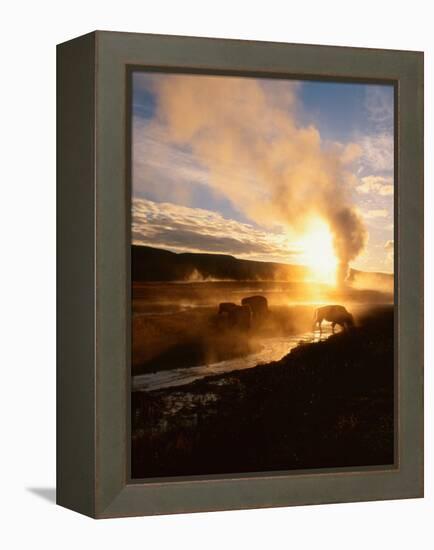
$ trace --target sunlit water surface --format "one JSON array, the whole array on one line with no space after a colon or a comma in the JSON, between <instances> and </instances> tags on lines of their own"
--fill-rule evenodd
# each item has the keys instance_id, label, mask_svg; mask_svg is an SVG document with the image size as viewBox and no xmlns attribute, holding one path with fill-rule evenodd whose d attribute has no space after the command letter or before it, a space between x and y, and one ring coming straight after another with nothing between
<instances>
[{"instance_id":1,"label":"sunlit water surface","mask_svg":"<svg viewBox=\"0 0 434 550\"><path fill-rule=\"evenodd\" d=\"M272 338L264 338L261 342L261 347L260 351L244 356L213 363L191 367L168 370L134 376L132 380L132 390L149 391L166 388L183 386L196 380L215 375L252 368L258 365L280 360L299 344L316 342L327 339L332 333L330 325L324 323L322 333L318 331Z\"/></svg>"}]
</instances>

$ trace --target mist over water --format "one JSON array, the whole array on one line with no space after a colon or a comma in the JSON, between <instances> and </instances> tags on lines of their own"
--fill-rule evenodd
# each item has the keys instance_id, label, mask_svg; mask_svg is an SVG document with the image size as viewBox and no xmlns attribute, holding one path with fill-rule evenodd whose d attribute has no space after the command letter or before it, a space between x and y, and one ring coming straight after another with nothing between
<instances>
[{"instance_id":1,"label":"mist over water","mask_svg":"<svg viewBox=\"0 0 434 550\"><path fill-rule=\"evenodd\" d=\"M366 290L354 290L345 294L325 285L311 285L299 283L251 282L225 282L184 283L142 283L134 286L133 313L135 359L139 358L142 351L147 371L142 373L133 370L132 390L147 391L184 385L204 377L246 369L280 360L300 343L309 343L328 338L331 333L330 325L324 322L322 334L311 332L313 310L323 304L338 303L345 305L356 317L374 303L391 303L392 295ZM270 310L266 321L246 332L234 332L221 325L217 306L221 302L241 303L242 298L250 295L262 295L267 298ZM164 354L170 353L170 349L179 349L162 362ZM186 356L180 365L178 359L182 356Z\"/></svg>"},{"instance_id":2,"label":"mist over water","mask_svg":"<svg viewBox=\"0 0 434 550\"><path fill-rule=\"evenodd\" d=\"M342 289L319 283L314 283L259 281L220 281L156 283L134 283L132 308L133 314L150 315L164 315L186 311L193 308L217 307L220 302L234 302L239 303L242 297L250 295L264 295L271 306L317 305L329 303L333 301L361 304L378 303L393 303L393 281L384 281L374 278L371 286L367 287L364 279L356 279L355 284Z\"/></svg>"},{"instance_id":3,"label":"mist over water","mask_svg":"<svg viewBox=\"0 0 434 550\"><path fill-rule=\"evenodd\" d=\"M209 376L226 373L237 370L249 369L261 364L265 364L280 360L294 348L302 343L310 343L326 340L332 333L330 326L324 326L322 334L310 332L283 337L269 338L263 338L259 344L262 349L258 352L245 356L194 367L170 370L160 372L134 376L132 382L132 390L144 390L148 391L185 385L202 378Z\"/></svg>"}]
</instances>

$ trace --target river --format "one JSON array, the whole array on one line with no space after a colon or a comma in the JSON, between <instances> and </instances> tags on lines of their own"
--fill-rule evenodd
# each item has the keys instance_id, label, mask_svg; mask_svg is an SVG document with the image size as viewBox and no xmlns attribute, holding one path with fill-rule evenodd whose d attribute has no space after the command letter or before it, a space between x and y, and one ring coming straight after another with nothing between
<instances>
[{"instance_id":1,"label":"river","mask_svg":"<svg viewBox=\"0 0 434 550\"><path fill-rule=\"evenodd\" d=\"M260 364L265 364L280 360L301 342L308 343L326 339L332 334L330 325L324 323L321 336L318 331L271 338L264 338L261 342L261 350L246 356L238 357L218 362L191 367L168 370L133 376L132 381L132 391L149 391L166 388L183 386L199 379L214 375L226 373L233 371L252 368Z\"/></svg>"}]
</instances>

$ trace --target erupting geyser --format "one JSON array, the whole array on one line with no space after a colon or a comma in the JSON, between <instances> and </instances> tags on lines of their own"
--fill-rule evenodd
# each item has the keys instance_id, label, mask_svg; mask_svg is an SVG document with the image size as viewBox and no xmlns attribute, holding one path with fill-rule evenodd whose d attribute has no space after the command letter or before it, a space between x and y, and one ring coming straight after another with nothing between
<instances>
[{"instance_id":1,"label":"erupting geyser","mask_svg":"<svg viewBox=\"0 0 434 550\"><path fill-rule=\"evenodd\" d=\"M355 142L345 145L323 141L317 128L312 125L303 127L299 125L296 114L298 83L276 80L271 87L268 81L234 77L222 79L210 76L173 75L169 78L152 80L157 100L156 115L148 130L154 132L162 142L188 149L209 174L206 183L215 194L229 200L233 207L254 223L275 230L280 227L282 232L289 231L305 240L308 263L318 277L323 276L329 281L336 279L339 284L345 281L349 265L363 250L367 235L363 222L353 206L347 189L351 188L349 167L362 152Z\"/></svg>"}]
</instances>

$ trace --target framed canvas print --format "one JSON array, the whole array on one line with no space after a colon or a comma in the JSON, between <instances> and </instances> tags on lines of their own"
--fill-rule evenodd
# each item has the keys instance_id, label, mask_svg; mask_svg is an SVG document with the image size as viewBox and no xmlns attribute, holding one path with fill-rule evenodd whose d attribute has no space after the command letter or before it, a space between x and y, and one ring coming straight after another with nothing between
<instances>
[{"instance_id":1,"label":"framed canvas print","mask_svg":"<svg viewBox=\"0 0 434 550\"><path fill-rule=\"evenodd\" d=\"M104 32L95 32L58 46L58 476L57 503L95 518L419 497L423 492L423 53Z\"/></svg>"}]
</instances>

